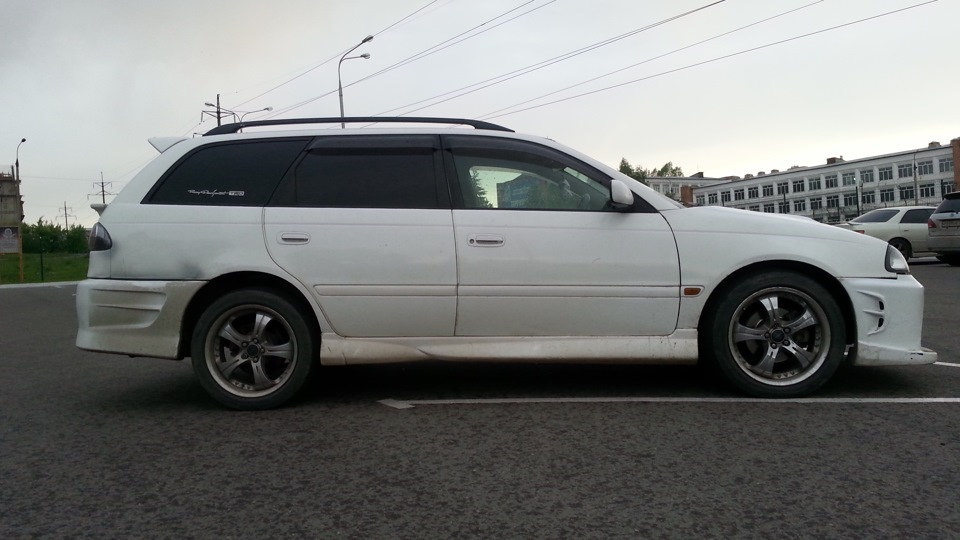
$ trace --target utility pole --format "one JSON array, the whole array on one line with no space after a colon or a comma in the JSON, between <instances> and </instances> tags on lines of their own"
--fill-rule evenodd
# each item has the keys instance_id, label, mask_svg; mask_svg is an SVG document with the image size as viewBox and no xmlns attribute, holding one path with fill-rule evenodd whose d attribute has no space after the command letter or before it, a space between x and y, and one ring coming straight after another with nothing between
<instances>
[{"instance_id":1,"label":"utility pole","mask_svg":"<svg viewBox=\"0 0 960 540\"><path fill-rule=\"evenodd\" d=\"M861 208L862 186L862 181L858 184L857 184L855 189L856 191L857 213L859 217L861 214Z\"/></svg>"},{"instance_id":2,"label":"utility pole","mask_svg":"<svg viewBox=\"0 0 960 540\"><path fill-rule=\"evenodd\" d=\"M217 94L216 104L207 102L203 105L210 107L214 107L216 111L202 111L201 116L201 123L203 120L203 116L207 115L215 117L217 120L217 125L221 126L221 119L226 116L232 116L236 117L236 112L220 107L220 94Z\"/></svg>"},{"instance_id":3,"label":"utility pole","mask_svg":"<svg viewBox=\"0 0 960 540\"><path fill-rule=\"evenodd\" d=\"M101 180L99 183L95 182L92 184L96 188L98 185L100 188L99 193L88 194L88 198L92 196L97 196L98 194L101 198L101 202L105 205L105 195L116 195L106 191L105 187L108 185L112 186L112 182L103 182L103 174L101 171Z\"/></svg>"},{"instance_id":4,"label":"utility pole","mask_svg":"<svg viewBox=\"0 0 960 540\"><path fill-rule=\"evenodd\" d=\"M919 200L918 179L916 158L917 152L915 152L913 162L913 177L914 185L915 205L919 207Z\"/></svg>"},{"instance_id":5,"label":"utility pole","mask_svg":"<svg viewBox=\"0 0 960 540\"><path fill-rule=\"evenodd\" d=\"M66 201L64 201L64 207L63 205L64 212L63 216L65 221L65 230L69 230L68 218L71 217L75 217L74 215L69 213L69 211L72 211L72 207L67 207L66 205Z\"/></svg>"}]
</instances>

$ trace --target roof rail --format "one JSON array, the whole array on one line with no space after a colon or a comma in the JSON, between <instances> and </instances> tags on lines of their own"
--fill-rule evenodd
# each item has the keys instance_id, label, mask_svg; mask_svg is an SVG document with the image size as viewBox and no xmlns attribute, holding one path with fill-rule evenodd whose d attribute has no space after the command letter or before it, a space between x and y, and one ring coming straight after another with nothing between
<instances>
[{"instance_id":1,"label":"roof rail","mask_svg":"<svg viewBox=\"0 0 960 540\"><path fill-rule=\"evenodd\" d=\"M245 127L307 124L346 123L368 122L377 123L420 123L469 125L476 129L513 132L511 129L484 121L458 118L428 117L332 117L262 120L251 121L227 124L212 129L203 136L237 133Z\"/></svg>"}]
</instances>

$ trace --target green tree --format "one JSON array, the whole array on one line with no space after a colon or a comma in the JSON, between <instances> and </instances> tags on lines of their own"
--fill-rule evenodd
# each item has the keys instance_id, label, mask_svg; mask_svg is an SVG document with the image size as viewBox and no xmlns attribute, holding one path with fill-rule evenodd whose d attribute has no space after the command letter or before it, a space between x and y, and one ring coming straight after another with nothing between
<instances>
[{"instance_id":1,"label":"green tree","mask_svg":"<svg viewBox=\"0 0 960 540\"><path fill-rule=\"evenodd\" d=\"M660 177L682 177L684 174L681 167L673 165L672 161L668 161L659 169L649 171L647 176Z\"/></svg>"},{"instance_id":2,"label":"green tree","mask_svg":"<svg viewBox=\"0 0 960 540\"><path fill-rule=\"evenodd\" d=\"M626 158L622 158L619 167L620 172L645 184L646 184L646 172L643 168L638 166L636 167L632 166Z\"/></svg>"},{"instance_id":3,"label":"green tree","mask_svg":"<svg viewBox=\"0 0 960 540\"><path fill-rule=\"evenodd\" d=\"M471 168L470 173L470 179L476 199L475 203L477 208L493 208L493 206L490 202L487 196L486 189L481 185L479 172Z\"/></svg>"},{"instance_id":4,"label":"green tree","mask_svg":"<svg viewBox=\"0 0 960 540\"><path fill-rule=\"evenodd\" d=\"M670 160L659 168L652 168L648 170L639 165L635 167L625 158L622 158L620 163L619 170L622 173L646 184L647 177L682 177L684 174L680 166L675 166Z\"/></svg>"},{"instance_id":5,"label":"green tree","mask_svg":"<svg viewBox=\"0 0 960 540\"><path fill-rule=\"evenodd\" d=\"M52 252L67 253L84 253L88 250L87 243L87 232L83 227L76 225L67 229L49 222L45 222L41 217L35 225L24 223L22 227L23 231L23 252L28 253Z\"/></svg>"}]
</instances>

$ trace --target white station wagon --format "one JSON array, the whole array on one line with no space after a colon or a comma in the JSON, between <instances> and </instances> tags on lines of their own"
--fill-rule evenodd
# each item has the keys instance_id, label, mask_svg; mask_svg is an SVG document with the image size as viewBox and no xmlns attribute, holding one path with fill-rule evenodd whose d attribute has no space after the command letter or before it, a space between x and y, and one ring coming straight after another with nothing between
<instances>
[{"instance_id":1,"label":"white station wagon","mask_svg":"<svg viewBox=\"0 0 960 540\"><path fill-rule=\"evenodd\" d=\"M78 346L85 350L174 359L191 358L200 383L217 401L237 409L264 409L287 403L320 366L429 360L711 364L737 388L755 397L790 398L807 395L822 386L841 364L890 365L933 363L937 353L921 347L923 292L900 252L880 240L807 220L717 207L685 208L606 165L545 138L517 134L500 126L470 119L346 118L345 122L405 123L405 127L329 130L340 118L256 121L219 127L196 139L151 139L161 153L132 180L103 212L92 232L89 277L77 286Z\"/></svg>"}]
</instances>

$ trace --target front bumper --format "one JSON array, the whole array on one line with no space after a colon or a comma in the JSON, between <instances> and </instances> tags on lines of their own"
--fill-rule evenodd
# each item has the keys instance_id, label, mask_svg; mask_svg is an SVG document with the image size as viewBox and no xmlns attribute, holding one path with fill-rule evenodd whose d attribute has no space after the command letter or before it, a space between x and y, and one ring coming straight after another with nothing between
<instances>
[{"instance_id":1,"label":"front bumper","mask_svg":"<svg viewBox=\"0 0 960 540\"><path fill-rule=\"evenodd\" d=\"M78 284L76 298L78 321L77 347L91 351L175 359L179 358L182 319L187 306L195 294L206 282L200 281L135 281L100 279L87 279Z\"/></svg>"},{"instance_id":2,"label":"front bumper","mask_svg":"<svg viewBox=\"0 0 960 540\"><path fill-rule=\"evenodd\" d=\"M858 337L854 365L882 366L897 365L927 364L937 362L937 353L921 346L924 298L923 286L910 275L901 275L894 279L854 278L840 280L852 302L854 310Z\"/></svg>"}]
</instances>

